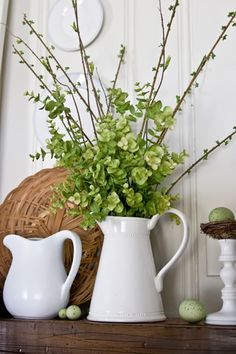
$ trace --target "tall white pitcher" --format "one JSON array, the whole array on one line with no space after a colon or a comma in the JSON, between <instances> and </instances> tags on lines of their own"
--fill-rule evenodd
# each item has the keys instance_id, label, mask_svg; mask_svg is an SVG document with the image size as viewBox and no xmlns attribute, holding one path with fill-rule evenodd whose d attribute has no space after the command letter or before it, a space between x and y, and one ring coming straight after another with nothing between
<instances>
[{"instance_id":1,"label":"tall white pitcher","mask_svg":"<svg viewBox=\"0 0 236 354\"><path fill-rule=\"evenodd\" d=\"M182 212L175 209L171 209L166 212L176 214L180 218L183 224L183 236L182 241L176 253L164 267L163 267L156 276L156 271L151 247L150 236L150 232L155 226L160 217L157 214L150 219L131 217L124 217L108 216L104 221L99 224L104 234L104 241L89 313L88 319L92 321L140 322L155 321L161 321L166 319L163 309L161 294L163 286L163 279L165 274L181 255L186 247L188 239L188 227L186 219Z\"/></svg>"}]
</instances>

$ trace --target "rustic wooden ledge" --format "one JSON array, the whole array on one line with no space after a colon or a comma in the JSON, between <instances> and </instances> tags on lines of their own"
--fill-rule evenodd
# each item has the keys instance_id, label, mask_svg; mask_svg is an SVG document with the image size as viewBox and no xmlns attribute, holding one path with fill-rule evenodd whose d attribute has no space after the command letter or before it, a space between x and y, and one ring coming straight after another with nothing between
<instances>
[{"instance_id":1,"label":"rustic wooden ledge","mask_svg":"<svg viewBox=\"0 0 236 354\"><path fill-rule=\"evenodd\" d=\"M51 320L28 320L4 319L0 319L0 353L32 353L36 354L45 353L53 353L57 354L70 353L82 353L107 354L126 353L130 354L137 353L158 353L162 354L169 353L214 353L223 354L236 353L236 326L217 326L202 324L189 324L185 323L179 319L168 319L167 321L161 322L142 324L128 324L100 323L90 322L86 320L77 321Z\"/></svg>"}]
</instances>

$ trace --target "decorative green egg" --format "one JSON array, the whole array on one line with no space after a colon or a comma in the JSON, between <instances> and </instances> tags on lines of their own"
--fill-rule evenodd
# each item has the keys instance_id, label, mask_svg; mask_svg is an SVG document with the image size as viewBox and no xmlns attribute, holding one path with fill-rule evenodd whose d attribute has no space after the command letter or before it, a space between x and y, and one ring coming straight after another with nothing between
<instances>
[{"instance_id":1,"label":"decorative green egg","mask_svg":"<svg viewBox=\"0 0 236 354\"><path fill-rule=\"evenodd\" d=\"M181 302L181 303L179 307L179 314L182 319L188 322L193 323L198 322L206 318L206 311L204 306L198 301L193 299L188 299Z\"/></svg>"},{"instance_id":2,"label":"decorative green egg","mask_svg":"<svg viewBox=\"0 0 236 354\"><path fill-rule=\"evenodd\" d=\"M66 312L66 308L61 308L58 313L58 317L61 319L66 319L67 317Z\"/></svg>"},{"instance_id":3,"label":"decorative green egg","mask_svg":"<svg viewBox=\"0 0 236 354\"><path fill-rule=\"evenodd\" d=\"M223 221L231 221L235 220L235 217L233 212L229 209L225 207L217 207L212 210L209 215L209 220L210 222Z\"/></svg>"},{"instance_id":4,"label":"decorative green egg","mask_svg":"<svg viewBox=\"0 0 236 354\"><path fill-rule=\"evenodd\" d=\"M76 305L70 305L66 310L66 315L68 319L72 320L76 320L80 318L82 312L81 311L80 307Z\"/></svg>"}]
</instances>

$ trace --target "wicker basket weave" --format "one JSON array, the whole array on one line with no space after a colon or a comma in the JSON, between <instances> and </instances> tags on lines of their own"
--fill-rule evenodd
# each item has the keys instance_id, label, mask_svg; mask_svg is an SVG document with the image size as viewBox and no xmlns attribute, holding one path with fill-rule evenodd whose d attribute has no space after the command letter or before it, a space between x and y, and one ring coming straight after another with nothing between
<instances>
[{"instance_id":1,"label":"wicker basket weave","mask_svg":"<svg viewBox=\"0 0 236 354\"><path fill-rule=\"evenodd\" d=\"M60 210L54 215L48 212L48 207L52 192L52 186L64 181L67 175L66 169L61 168L52 168L50 169L44 169L34 175L27 178L14 190L8 194L0 208L0 289L2 289L11 261L11 255L7 248L3 245L2 241L5 236L10 233L18 234L27 237L32 237L36 236L44 238L61 230L71 230L76 232L80 235L83 250L81 264L77 275L71 289L70 303L78 305L90 300L95 280L103 237L99 227L86 231L80 228L81 217L71 217L67 215L66 209ZM65 241L64 261L67 271L69 271L73 256L73 248L70 241Z\"/></svg>"}]
</instances>

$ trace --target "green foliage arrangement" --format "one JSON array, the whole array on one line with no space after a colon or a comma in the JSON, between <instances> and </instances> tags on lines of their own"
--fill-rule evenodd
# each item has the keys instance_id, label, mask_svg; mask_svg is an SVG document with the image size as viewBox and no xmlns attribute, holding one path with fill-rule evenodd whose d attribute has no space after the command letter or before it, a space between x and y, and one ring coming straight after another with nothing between
<instances>
[{"instance_id":1,"label":"green foliage arrangement","mask_svg":"<svg viewBox=\"0 0 236 354\"><path fill-rule=\"evenodd\" d=\"M236 26L235 20L236 12L229 12L228 21L222 28L218 37L208 53L204 55L199 65L191 75L190 81L182 95L177 96L176 106L172 108L163 104L159 96L159 92L171 59L166 53L166 49L173 22L180 2L175 0L169 8L170 14L169 21L165 27L163 16L161 0L158 1L161 27L162 31L162 40L157 64L152 68L153 76L150 82L143 84L136 82L134 89L136 96L136 101L132 103L127 92L117 86L118 78L125 55L126 48L122 45L118 57L118 65L110 88L103 88L99 91L95 87L94 78L99 76L98 71L86 52L80 33L78 8L76 0L71 0L76 18L71 28L77 33L81 59L87 87L87 100L82 96L79 90L80 84L72 82L68 73L68 67L64 67L57 59L54 53L54 47L45 43L43 36L36 31L33 21L24 16L23 24L29 28L31 34L36 36L47 52L47 56L39 57L25 41L18 37L13 52L20 57L20 62L26 65L40 82L40 87L47 91L47 97L43 99L39 93L25 92L29 99L36 103L40 102L43 109L47 111L50 136L46 143L46 149L42 149L33 158L44 158L46 154L50 154L56 161L58 165L63 166L70 172L66 181L55 188L52 203L54 209L61 208L68 204L72 215L83 215L83 227L88 228L94 226L96 222L104 219L107 215L143 217L148 218L156 214L161 214L169 209L178 196L171 194L173 186L194 167L222 144L227 144L236 132L236 127L224 140L218 141L210 150L205 150L200 158L183 172L169 185L165 184L166 178L172 174L184 162L187 155L186 151L172 152L164 141L167 131L174 128L177 113L181 108L187 96L193 88L198 86L197 78L207 63L215 57L215 49L220 42L226 38L226 33L230 26ZM54 84L53 89L47 85L44 77L36 72L33 65L29 63L19 45L24 46L28 49L49 74ZM93 129L93 138L88 137L84 130L78 104L78 98L86 107L90 117ZM67 94L71 96L76 108L77 115L73 117L70 109L66 105ZM61 133L57 126L56 120L61 121L67 133L66 135ZM97 108L96 114L91 107L91 95L93 95ZM59 79L62 74L67 77L68 82L63 85ZM140 121L138 133L135 123ZM101 104L103 98L107 105Z\"/></svg>"}]
</instances>

